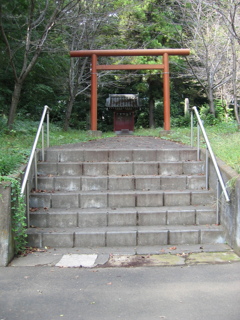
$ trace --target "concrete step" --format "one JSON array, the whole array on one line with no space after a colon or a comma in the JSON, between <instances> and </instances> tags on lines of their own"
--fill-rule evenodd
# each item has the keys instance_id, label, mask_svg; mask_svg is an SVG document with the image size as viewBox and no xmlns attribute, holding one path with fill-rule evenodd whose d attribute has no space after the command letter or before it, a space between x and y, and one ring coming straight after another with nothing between
<instances>
[{"instance_id":1,"label":"concrete step","mask_svg":"<svg viewBox=\"0 0 240 320\"><path fill-rule=\"evenodd\" d=\"M61 227L76 227L87 228L91 227L130 226L143 226L166 225L210 225L216 223L216 213L215 208L203 206L184 206L182 207L153 207L131 208L118 208L114 209L110 208L94 209L96 208L78 209L39 209L30 213L30 217L31 225L35 227L48 228Z\"/></svg>"},{"instance_id":2,"label":"concrete step","mask_svg":"<svg viewBox=\"0 0 240 320\"><path fill-rule=\"evenodd\" d=\"M205 166L204 161L197 161L197 150L188 148L184 149L163 149L159 150L145 149L123 150L64 149L60 148L46 150L45 155L46 162L38 162L38 190L30 194L30 223L32 228L28 229L29 246L43 247L126 247L191 244L220 243L224 242L223 232L221 226L216 226L216 212L213 205L215 200L212 192L205 189Z\"/></svg>"},{"instance_id":3,"label":"concrete step","mask_svg":"<svg viewBox=\"0 0 240 320\"><path fill-rule=\"evenodd\" d=\"M144 149L136 149L132 150L126 149L97 149L99 150L91 149L64 149L61 148L57 149L49 149L45 151L45 157L46 161L63 162L90 162L94 161L99 162L114 162L149 161L164 161L168 162L181 161L197 160L197 150L188 148L174 149L162 149L158 150Z\"/></svg>"},{"instance_id":4,"label":"concrete step","mask_svg":"<svg viewBox=\"0 0 240 320\"><path fill-rule=\"evenodd\" d=\"M189 244L206 244L224 243L225 241L221 226L148 226L141 227L139 226L132 226L130 227L126 227L80 228L34 228L28 229L28 244L32 247L88 247L110 247L133 246L172 245Z\"/></svg>"},{"instance_id":5,"label":"concrete step","mask_svg":"<svg viewBox=\"0 0 240 320\"><path fill-rule=\"evenodd\" d=\"M68 176L111 176L150 175L188 175L205 174L205 166L204 162L192 160L190 161L166 162L159 161L145 162L137 161L139 162L40 162L38 165L38 175L41 176L49 175Z\"/></svg>"},{"instance_id":6,"label":"concrete step","mask_svg":"<svg viewBox=\"0 0 240 320\"><path fill-rule=\"evenodd\" d=\"M38 189L52 191L52 190L63 191L87 191L126 190L187 190L185 189L194 190L204 190L206 184L204 175L193 175L189 176L185 175L171 176L161 176L157 175L157 176L109 176L110 177L104 176L93 177L85 176L48 176L38 178Z\"/></svg>"},{"instance_id":7,"label":"concrete step","mask_svg":"<svg viewBox=\"0 0 240 320\"><path fill-rule=\"evenodd\" d=\"M214 203L214 196L212 192L207 190L163 191L132 191L96 191L66 192L57 192L48 193L50 192L31 193L29 201L31 208L63 208L67 209L72 208L105 208L109 207L112 208L135 207L151 207L174 206L204 205L208 205Z\"/></svg>"}]
</instances>

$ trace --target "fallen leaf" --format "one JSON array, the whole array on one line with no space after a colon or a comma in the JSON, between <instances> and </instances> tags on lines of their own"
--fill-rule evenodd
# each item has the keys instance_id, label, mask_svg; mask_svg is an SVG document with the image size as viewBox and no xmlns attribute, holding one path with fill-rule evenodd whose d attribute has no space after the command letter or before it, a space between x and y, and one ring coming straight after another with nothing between
<instances>
[{"instance_id":1,"label":"fallen leaf","mask_svg":"<svg viewBox=\"0 0 240 320\"><path fill-rule=\"evenodd\" d=\"M178 248L174 246L175 247L171 247L168 249L172 250L176 250Z\"/></svg>"}]
</instances>

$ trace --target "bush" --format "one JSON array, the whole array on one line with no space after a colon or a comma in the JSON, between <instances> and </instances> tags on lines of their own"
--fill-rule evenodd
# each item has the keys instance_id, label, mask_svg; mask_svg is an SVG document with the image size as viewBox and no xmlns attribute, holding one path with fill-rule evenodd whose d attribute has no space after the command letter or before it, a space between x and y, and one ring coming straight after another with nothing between
<instances>
[{"instance_id":1,"label":"bush","mask_svg":"<svg viewBox=\"0 0 240 320\"><path fill-rule=\"evenodd\" d=\"M206 104L200 107L200 111L199 111L201 119L205 122L203 123L207 126L210 126L218 124L225 122L231 121L233 120L232 111L226 107L226 105L223 101L219 100L216 100L215 103L215 117L214 115L210 113L210 110L209 105Z\"/></svg>"},{"instance_id":2,"label":"bush","mask_svg":"<svg viewBox=\"0 0 240 320\"><path fill-rule=\"evenodd\" d=\"M6 176L14 173L25 161L27 157L27 153L23 151L15 151L11 149L8 149L6 153L2 153L0 156L0 176Z\"/></svg>"},{"instance_id":3,"label":"bush","mask_svg":"<svg viewBox=\"0 0 240 320\"><path fill-rule=\"evenodd\" d=\"M171 121L171 126L174 127L189 127L191 122L191 118L190 115L185 115L187 116L180 116L176 118L172 118Z\"/></svg>"}]
</instances>

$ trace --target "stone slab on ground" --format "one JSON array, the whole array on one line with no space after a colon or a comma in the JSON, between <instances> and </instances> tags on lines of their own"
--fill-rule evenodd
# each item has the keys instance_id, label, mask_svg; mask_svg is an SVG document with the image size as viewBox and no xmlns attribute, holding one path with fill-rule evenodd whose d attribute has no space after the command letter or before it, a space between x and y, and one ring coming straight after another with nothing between
<instances>
[{"instance_id":1,"label":"stone slab on ground","mask_svg":"<svg viewBox=\"0 0 240 320\"><path fill-rule=\"evenodd\" d=\"M201 253L193 253L189 255L186 259L186 263L189 264L208 264L225 263L240 262L240 257L233 252L203 252Z\"/></svg>"},{"instance_id":2,"label":"stone slab on ground","mask_svg":"<svg viewBox=\"0 0 240 320\"><path fill-rule=\"evenodd\" d=\"M91 268L95 267L144 266L167 266L200 264L207 263L211 264L222 263L240 262L240 256L239 258L227 244L219 244L217 245L195 245L165 246L124 247L114 248L105 247L99 248L59 248L37 249L33 250L25 256L16 258L11 262L9 266L14 267L31 267L35 266L66 267L86 267Z\"/></svg>"},{"instance_id":3,"label":"stone slab on ground","mask_svg":"<svg viewBox=\"0 0 240 320\"><path fill-rule=\"evenodd\" d=\"M63 256L59 262L54 266L58 267L88 267L90 268L95 266L95 262L97 258L97 254L66 254L68 255L63 255Z\"/></svg>"}]
</instances>

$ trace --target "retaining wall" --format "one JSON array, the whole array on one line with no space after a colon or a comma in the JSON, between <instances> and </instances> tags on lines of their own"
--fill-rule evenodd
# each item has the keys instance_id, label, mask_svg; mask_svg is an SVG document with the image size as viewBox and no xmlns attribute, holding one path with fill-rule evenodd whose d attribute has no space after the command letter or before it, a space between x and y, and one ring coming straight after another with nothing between
<instances>
[{"instance_id":1,"label":"retaining wall","mask_svg":"<svg viewBox=\"0 0 240 320\"><path fill-rule=\"evenodd\" d=\"M226 202L225 198L221 190L220 191L219 205L220 215L220 222L224 229L225 233L225 237L228 244L240 256L240 175L234 170L230 167L226 165L222 160L216 159L225 184L230 197L230 202ZM214 167L211 160L209 158L209 182L210 188L215 191L215 199L217 202L217 178ZM202 150L202 158L205 158L206 152L205 150Z\"/></svg>"},{"instance_id":2,"label":"retaining wall","mask_svg":"<svg viewBox=\"0 0 240 320\"><path fill-rule=\"evenodd\" d=\"M0 266L7 266L14 256L14 235L12 231L12 211L11 206L12 208L11 199L11 182L1 182L0 185ZM23 175L26 167L24 165L20 170L21 173L11 176L19 179L22 181ZM32 166L29 177L31 181L30 186L31 189L33 185L34 169L33 171L34 166Z\"/></svg>"}]
</instances>

